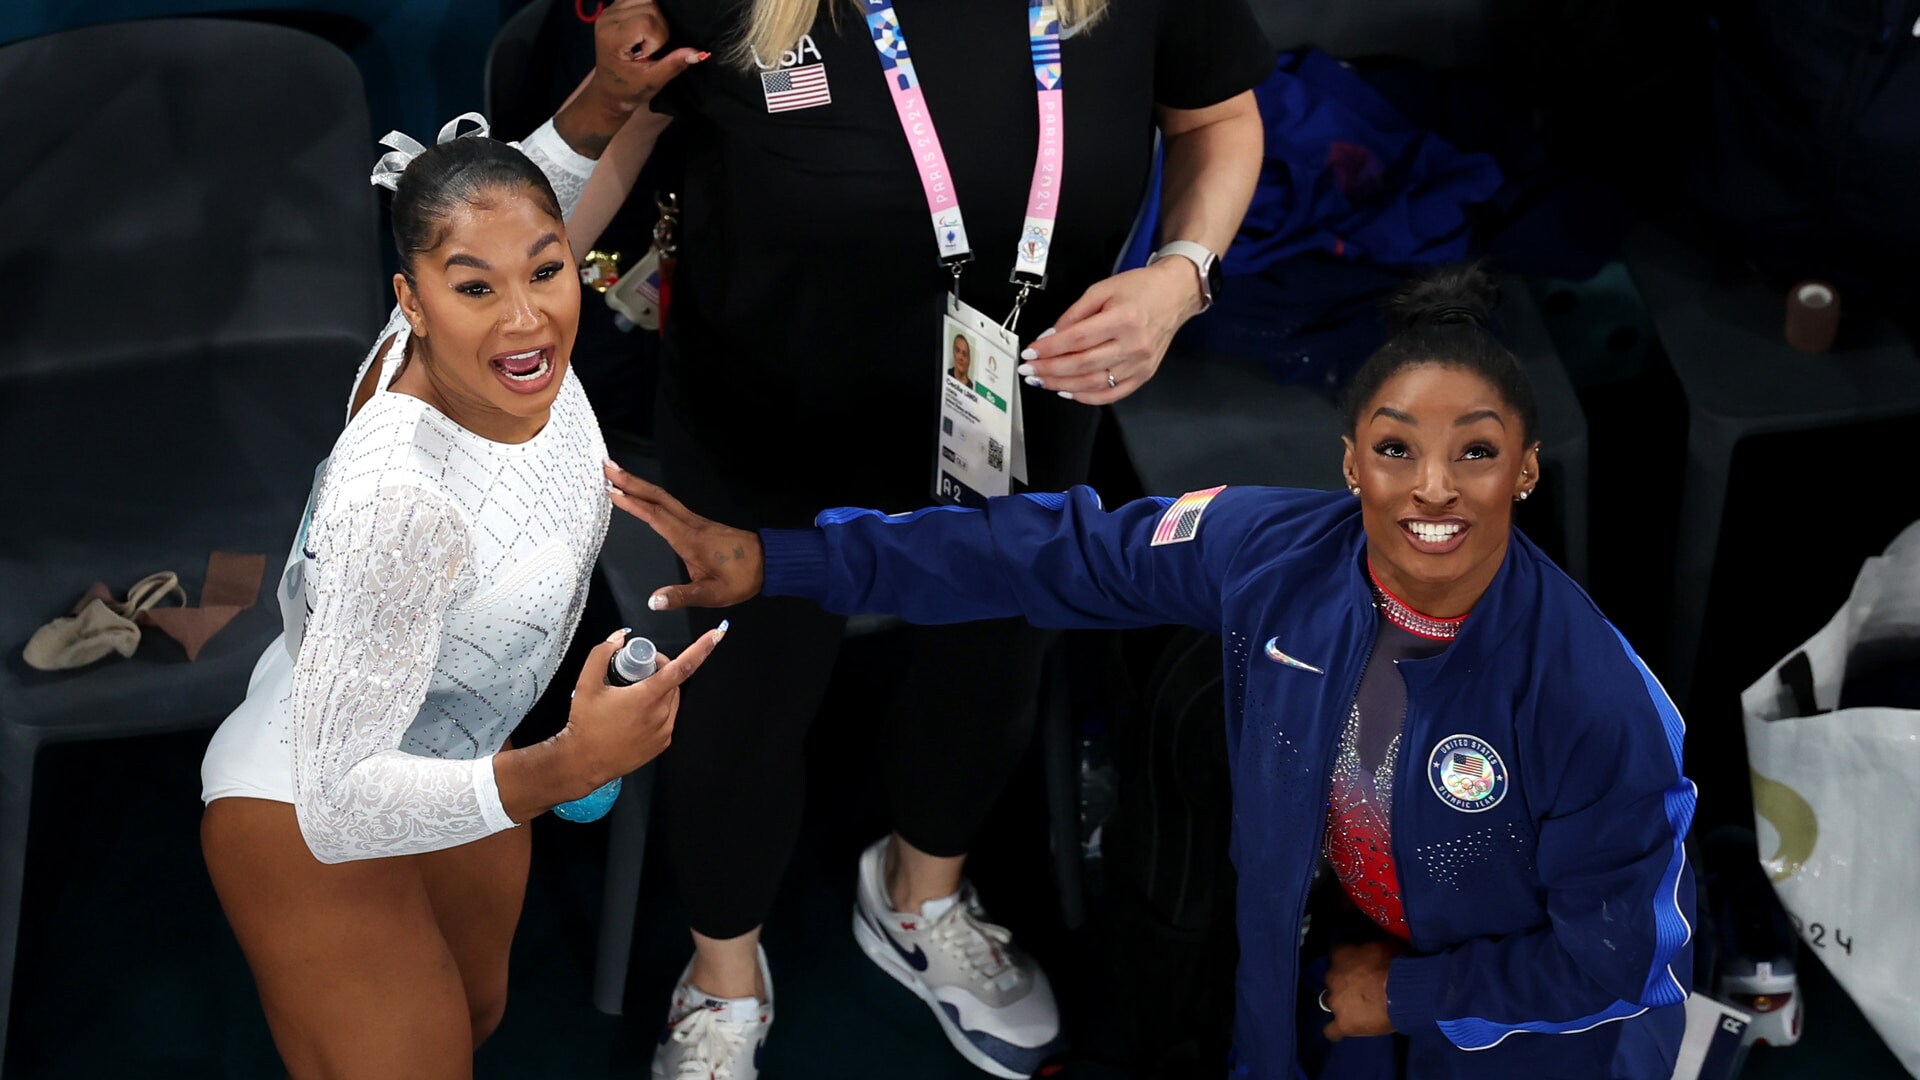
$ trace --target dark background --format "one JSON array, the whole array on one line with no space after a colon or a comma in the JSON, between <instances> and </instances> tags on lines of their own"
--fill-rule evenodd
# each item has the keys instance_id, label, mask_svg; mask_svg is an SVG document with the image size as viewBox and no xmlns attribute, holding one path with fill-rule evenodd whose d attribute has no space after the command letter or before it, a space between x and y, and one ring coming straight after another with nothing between
<instances>
[{"instance_id":1,"label":"dark background","mask_svg":"<svg viewBox=\"0 0 1920 1080\"><path fill-rule=\"evenodd\" d=\"M205 877L197 850L198 764L207 733L50 748L41 756L6 1076L262 1077L280 1075L249 978ZM1544 131L1559 160L1606 181L1649 217L1680 210L1682 165L1704 119L1698 5L1634 3L1275 0L1258 5L1277 45L1311 39L1339 55L1346 40L1484 72L1552 117ZM1701 657L1689 701L1688 771L1702 786L1702 825L1750 822L1737 693L1822 624L1844 599L1858 566L1916 516L1904 465L1914 425L1890 422L1821 435L1753 438L1737 455ZM809 749L810 799L803 841L767 935L780 1022L768 1050L772 1076L971 1076L923 1008L862 959L846 930L855 854L886 827L872 752L898 646L884 635L851 643ZM1684 401L1629 279L1613 263L1586 281L1537 280L1533 288L1580 394L1591 430L1592 594L1646 657L1664 655L1686 417ZM478 1060L482 1077L643 1076L666 996L689 951L663 860L650 857L626 1019L594 1013L587 995L605 827L536 822L535 858L506 1023ZM97 22L172 14L234 13L294 25L328 38L350 53L366 82L372 128L427 135L453 114L480 107L485 49L514 0L340 0L318 3L13 0L0 9L0 43ZM1070 934L1061 925L1047 864L1043 785L1036 751L998 810L970 870L991 907L1049 966L1072 1025L1088 1024L1104 1004L1098 927ZM1758 1054L1747 1076L1902 1075L1858 1014L1803 951L1808 1037L1798 1048ZM1124 451L1110 435L1102 443L1102 491L1124 495L1129 479ZM1548 521L1521 519L1552 544ZM600 597L588 620L615 619ZM1498 33L1471 30L1491 10ZM1327 447L1330 482L1338 447Z\"/></svg>"}]
</instances>

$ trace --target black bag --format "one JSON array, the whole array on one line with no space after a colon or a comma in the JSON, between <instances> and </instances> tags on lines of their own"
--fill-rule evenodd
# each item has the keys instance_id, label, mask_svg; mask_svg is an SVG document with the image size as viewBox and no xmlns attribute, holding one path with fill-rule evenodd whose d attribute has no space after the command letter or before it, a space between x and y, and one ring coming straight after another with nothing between
<instances>
[{"instance_id":1,"label":"black bag","mask_svg":"<svg viewBox=\"0 0 1920 1080\"><path fill-rule=\"evenodd\" d=\"M1231 1031L1237 946L1234 930L1234 875L1227 855L1231 810L1222 689L1222 648L1218 636L1183 630L1143 638L1156 657L1131 721L1122 726L1113 752L1119 780L1115 811L1102 833L1112 949L1114 1006L1109 1019L1135 1076L1160 1080L1223 1076Z\"/></svg>"},{"instance_id":2,"label":"black bag","mask_svg":"<svg viewBox=\"0 0 1920 1080\"><path fill-rule=\"evenodd\" d=\"M1839 284L1845 299L1897 306L1920 296L1920 201L1913 198L1913 181L1920 162L1920 0L1749 0L1718 4L1711 98L1712 118L1693 175L1694 202L1777 288L1815 277Z\"/></svg>"}]
</instances>

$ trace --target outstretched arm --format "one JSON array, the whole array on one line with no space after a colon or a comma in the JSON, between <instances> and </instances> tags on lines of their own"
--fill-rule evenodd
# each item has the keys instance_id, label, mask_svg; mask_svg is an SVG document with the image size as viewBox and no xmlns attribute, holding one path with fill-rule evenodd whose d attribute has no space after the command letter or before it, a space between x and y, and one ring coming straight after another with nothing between
<instances>
[{"instance_id":1,"label":"outstretched arm","mask_svg":"<svg viewBox=\"0 0 1920 1080\"><path fill-rule=\"evenodd\" d=\"M1228 573L1240 548L1261 528L1325 497L1322 493L1253 488L1213 489L1176 500L1149 497L1106 512L1091 489L990 499L984 511L941 506L898 516L856 509L826 510L812 529L745 532L700 518L663 490L608 463L614 504L652 526L688 565L690 584L659 589L650 601L655 610L737 604L761 592L808 598L837 613L884 612L922 623L946 623L1015 616L1049 627L1115 627L1177 623L1217 631Z\"/></svg>"}]
</instances>

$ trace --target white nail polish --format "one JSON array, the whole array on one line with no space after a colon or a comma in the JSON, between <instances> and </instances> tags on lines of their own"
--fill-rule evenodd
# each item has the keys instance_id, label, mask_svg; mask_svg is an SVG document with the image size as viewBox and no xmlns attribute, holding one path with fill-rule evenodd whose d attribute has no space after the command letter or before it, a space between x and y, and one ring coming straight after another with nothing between
<instances>
[{"instance_id":1,"label":"white nail polish","mask_svg":"<svg viewBox=\"0 0 1920 1080\"><path fill-rule=\"evenodd\" d=\"M1020 355L1022 360L1031 361L1036 360L1038 356L1037 352L1031 348L1027 348L1022 351Z\"/></svg>"},{"instance_id":2,"label":"white nail polish","mask_svg":"<svg viewBox=\"0 0 1920 1080\"><path fill-rule=\"evenodd\" d=\"M1032 376L1028 376L1025 380L1026 384L1038 388L1044 388L1044 381L1038 377Z\"/></svg>"},{"instance_id":3,"label":"white nail polish","mask_svg":"<svg viewBox=\"0 0 1920 1080\"><path fill-rule=\"evenodd\" d=\"M662 595L657 594L650 596L648 602L648 609L655 611L665 610L667 599Z\"/></svg>"},{"instance_id":4,"label":"white nail polish","mask_svg":"<svg viewBox=\"0 0 1920 1080\"><path fill-rule=\"evenodd\" d=\"M1045 338L1051 336L1057 332L1056 328L1049 327L1037 336L1036 340Z\"/></svg>"},{"instance_id":5,"label":"white nail polish","mask_svg":"<svg viewBox=\"0 0 1920 1080\"><path fill-rule=\"evenodd\" d=\"M1066 391L1059 391L1058 394L1061 398L1068 400L1074 400L1074 394Z\"/></svg>"},{"instance_id":6,"label":"white nail polish","mask_svg":"<svg viewBox=\"0 0 1920 1080\"><path fill-rule=\"evenodd\" d=\"M1030 364L1023 364L1018 366L1016 370L1019 375L1024 376L1032 376L1036 373L1034 367Z\"/></svg>"}]
</instances>

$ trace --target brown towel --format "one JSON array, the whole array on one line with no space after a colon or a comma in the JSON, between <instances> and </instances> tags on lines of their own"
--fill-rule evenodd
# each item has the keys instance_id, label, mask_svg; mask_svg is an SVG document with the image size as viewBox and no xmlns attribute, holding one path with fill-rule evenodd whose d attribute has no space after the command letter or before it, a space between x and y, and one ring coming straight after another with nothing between
<instances>
[{"instance_id":1,"label":"brown towel","mask_svg":"<svg viewBox=\"0 0 1920 1080\"><path fill-rule=\"evenodd\" d=\"M266 567L265 555L216 552L210 556L199 607L155 608L143 612L136 620L141 624L158 628L181 645L190 661L195 660L202 647L242 611L254 606Z\"/></svg>"}]
</instances>

